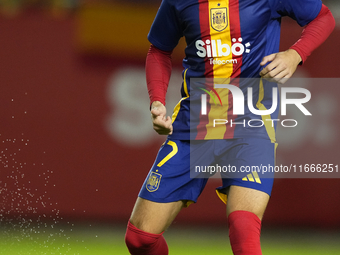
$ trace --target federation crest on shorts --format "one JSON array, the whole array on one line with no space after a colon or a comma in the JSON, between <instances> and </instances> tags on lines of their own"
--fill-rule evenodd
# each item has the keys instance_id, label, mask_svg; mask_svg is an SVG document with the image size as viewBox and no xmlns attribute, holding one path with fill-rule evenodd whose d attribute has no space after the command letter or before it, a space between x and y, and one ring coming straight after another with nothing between
<instances>
[{"instance_id":1,"label":"federation crest on shorts","mask_svg":"<svg viewBox=\"0 0 340 255\"><path fill-rule=\"evenodd\" d=\"M146 188L149 192L153 192L157 190L158 190L162 175L158 173L154 172L151 172L149 176L148 180L146 184Z\"/></svg>"},{"instance_id":2,"label":"federation crest on shorts","mask_svg":"<svg viewBox=\"0 0 340 255\"><path fill-rule=\"evenodd\" d=\"M211 9L210 10L210 17L211 27L215 30L219 32L223 31L228 25L228 19L227 12L227 8L213 8Z\"/></svg>"}]
</instances>

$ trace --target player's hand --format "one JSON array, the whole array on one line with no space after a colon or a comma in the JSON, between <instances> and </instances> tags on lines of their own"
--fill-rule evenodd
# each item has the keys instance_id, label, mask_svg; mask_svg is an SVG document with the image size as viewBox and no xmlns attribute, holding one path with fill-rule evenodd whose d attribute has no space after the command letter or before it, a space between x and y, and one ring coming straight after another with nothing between
<instances>
[{"instance_id":1,"label":"player's hand","mask_svg":"<svg viewBox=\"0 0 340 255\"><path fill-rule=\"evenodd\" d=\"M293 49L289 49L289 50L265 56L260 64L261 66L265 66L268 62L269 64L260 72L260 76L270 81L276 82L282 84L286 82L295 72L298 65L302 60L299 54Z\"/></svg>"},{"instance_id":2,"label":"player's hand","mask_svg":"<svg viewBox=\"0 0 340 255\"><path fill-rule=\"evenodd\" d=\"M172 124L172 120L170 116L166 116L166 109L164 105L160 102L158 101L154 101L151 106L151 116L153 124L153 128L158 134L163 135L168 135L172 134L173 129Z\"/></svg>"}]
</instances>

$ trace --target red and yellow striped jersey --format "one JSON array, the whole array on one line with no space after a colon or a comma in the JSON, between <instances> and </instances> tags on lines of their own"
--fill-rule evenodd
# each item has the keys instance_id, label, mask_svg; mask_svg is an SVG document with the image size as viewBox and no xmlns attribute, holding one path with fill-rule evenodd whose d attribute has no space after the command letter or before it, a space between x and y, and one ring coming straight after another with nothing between
<instances>
[{"instance_id":1,"label":"red and yellow striped jersey","mask_svg":"<svg viewBox=\"0 0 340 255\"><path fill-rule=\"evenodd\" d=\"M277 85L261 80L259 74L261 70L260 62L264 56L278 52L280 37L280 24L282 16L288 16L296 20L300 26L306 25L317 16L323 3L319 0L226 0L222 1L212 0L163 0L150 31L148 38L153 45L162 50L169 51L175 48L180 38L184 35L187 45L183 62L183 82L181 92L182 98L174 110L173 117L173 125L174 131L170 139L227 139L247 137L259 137L275 141L275 132L276 122L272 121L278 117L278 108L270 114L260 116L253 113L247 105L248 87L252 87L252 92L250 96L255 110L267 110L272 107L273 90ZM232 84L242 92L244 97L244 113L235 115L234 101L237 99L230 89L222 87L215 84ZM257 124L244 125L255 119L263 120ZM221 120L220 123L216 124L216 120Z\"/></svg>"}]
</instances>

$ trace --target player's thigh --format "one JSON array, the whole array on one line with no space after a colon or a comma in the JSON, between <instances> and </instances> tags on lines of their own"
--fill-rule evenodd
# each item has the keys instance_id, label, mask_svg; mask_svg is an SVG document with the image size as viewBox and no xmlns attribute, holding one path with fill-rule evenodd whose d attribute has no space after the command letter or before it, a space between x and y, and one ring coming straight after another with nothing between
<instances>
[{"instance_id":1,"label":"player's thigh","mask_svg":"<svg viewBox=\"0 0 340 255\"><path fill-rule=\"evenodd\" d=\"M229 187L227 205L227 217L231 212L240 210L252 212L256 215L261 219L262 219L264 213L268 203L270 196L266 193L262 191L250 188L233 185Z\"/></svg>"},{"instance_id":2,"label":"player's thigh","mask_svg":"<svg viewBox=\"0 0 340 255\"><path fill-rule=\"evenodd\" d=\"M184 207L185 203L183 201L179 201L166 203L160 203L151 201L138 197L131 215L130 222L139 229L140 229L146 232L155 234L159 234L166 230L170 225L180 211Z\"/></svg>"},{"instance_id":3,"label":"player's thigh","mask_svg":"<svg viewBox=\"0 0 340 255\"><path fill-rule=\"evenodd\" d=\"M227 191L227 215L236 210L243 210L252 212L262 219L265 210L269 200L273 184L274 173L265 171L260 171L262 166L275 166L275 157L277 144L273 143L269 140L256 138L248 138L246 139L240 139L239 144L236 146L228 153L223 164L229 163L234 166L237 171L226 175L227 178L223 179L223 186L217 190L223 193L223 190Z\"/></svg>"}]
</instances>

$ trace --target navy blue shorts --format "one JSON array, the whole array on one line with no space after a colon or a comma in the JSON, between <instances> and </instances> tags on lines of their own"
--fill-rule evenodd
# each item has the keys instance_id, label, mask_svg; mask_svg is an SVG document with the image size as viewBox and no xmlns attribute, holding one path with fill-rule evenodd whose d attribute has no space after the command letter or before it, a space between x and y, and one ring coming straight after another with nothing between
<instances>
[{"instance_id":1,"label":"navy blue shorts","mask_svg":"<svg viewBox=\"0 0 340 255\"><path fill-rule=\"evenodd\" d=\"M168 140L161 146L156 159L139 193L139 197L152 201L163 203L184 200L188 201L188 204L195 202L203 190L208 180L212 176L217 176L222 178L222 186L216 189L218 195L225 203L227 198L226 193L227 188L232 185L246 187L265 192L270 196L273 184L274 172L262 171L275 165L275 155L277 144L265 139L253 138L241 138L237 139L215 140L196 140L192 141L172 140Z\"/></svg>"}]
</instances>

